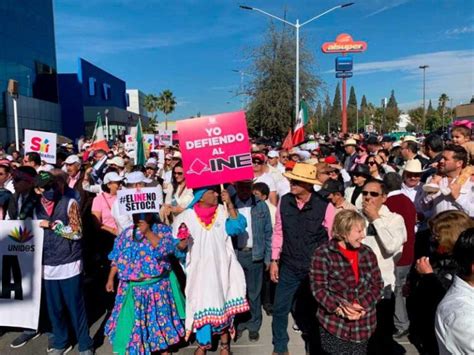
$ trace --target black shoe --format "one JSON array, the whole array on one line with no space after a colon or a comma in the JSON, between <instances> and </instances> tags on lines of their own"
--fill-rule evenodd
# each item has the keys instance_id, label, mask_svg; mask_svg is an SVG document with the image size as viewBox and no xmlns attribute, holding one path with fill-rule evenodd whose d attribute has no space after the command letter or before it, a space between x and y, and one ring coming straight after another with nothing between
<instances>
[{"instance_id":1,"label":"black shoe","mask_svg":"<svg viewBox=\"0 0 474 355\"><path fill-rule=\"evenodd\" d=\"M19 336L12 341L10 345L11 348L19 348L23 346L28 342L41 336L41 333L37 332L36 333L28 332L22 332Z\"/></svg>"},{"instance_id":2,"label":"black shoe","mask_svg":"<svg viewBox=\"0 0 474 355\"><path fill-rule=\"evenodd\" d=\"M260 336L258 331L249 331L249 341L252 342L257 342L259 340Z\"/></svg>"},{"instance_id":3,"label":"black shoe","mask_svg":"<svg viewBox=\"0 0 474 355\"><path fill-rule=\"evenodd\" d=\"M245 330L245 329L241 330L237 330L235 336L235 341L236 341L242 337Z\"/></svg>"},{"instance_id":4,"label":"black shoe","mask_svg":"<svg viewBox=\"0 0 474 355\"><path fill-rule=\"evenodd\" d=\"M405 330L398 330L394 333L393 337L396 339L399 339L403 337L408 335L409 334L409 330L407 329Z\"/></svg>"}]
</instances>

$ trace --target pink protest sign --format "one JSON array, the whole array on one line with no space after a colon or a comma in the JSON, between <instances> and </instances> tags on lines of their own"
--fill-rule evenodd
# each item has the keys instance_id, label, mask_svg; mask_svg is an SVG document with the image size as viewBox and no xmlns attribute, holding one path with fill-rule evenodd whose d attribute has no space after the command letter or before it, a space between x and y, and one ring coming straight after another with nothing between
<instances>
[{"instance_id":1,"label":"pink protest sign","mask_svg":"<svg viewBox=\"0 0 474 355\"><path fill-rule=\"evenodd\" d=\"M253 179L252 161L245 115L244 111L242 111L177 121L177 129L179 134L181 151L187 186L193 188L243 180Z\"/></svg>"}]
</instances>

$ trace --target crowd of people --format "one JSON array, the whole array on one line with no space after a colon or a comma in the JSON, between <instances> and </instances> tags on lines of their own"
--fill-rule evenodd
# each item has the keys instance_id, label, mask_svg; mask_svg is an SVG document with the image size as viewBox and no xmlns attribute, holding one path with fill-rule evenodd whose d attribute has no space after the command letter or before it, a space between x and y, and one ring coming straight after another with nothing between
<instances>
[{"instance_id":1,"label":"crowd of people","mask_svg":"<svg viewBox=\"0 0 474 355\"><path fill-rule=\"evenodd\" d=\"M474 143L469 122L454 125L448 142L436 134L404 137L400 142L391 136L353 134L311 137L306 143L289 150L253 142L251 149L254 179L192 189L188 189L179 146L162 147L164 160L152 150L144 166L136 165L119 140L109 150L95 149L83 141L61 147L55 167L43 162L37 153L22 154L10 148L0 152L0 217L5 220L37 219L44 230L42 300L39 330L24 329L10 346L18 349L45 331L49 340L48 353L65 355L77 341L80 354L94 354L94 343L89 333L88 309L100 300L106 313L103 331L117 354L169 354L194 341L197 355L206 354L219 340L220 355L230 355L231 343L248 333L249 342L259 342L264 310L272 319L272 339L275 355L289 354L288 321L291 312L294 330L303 336L306 354L394 354L398 339L408 335L421 354L474 354L474 167ZM121 214L117 194L120 189L136 189L155 187L160 213ZM91 302L84 297L84 284L97 285Z\"/></svg>"}]
</instances>

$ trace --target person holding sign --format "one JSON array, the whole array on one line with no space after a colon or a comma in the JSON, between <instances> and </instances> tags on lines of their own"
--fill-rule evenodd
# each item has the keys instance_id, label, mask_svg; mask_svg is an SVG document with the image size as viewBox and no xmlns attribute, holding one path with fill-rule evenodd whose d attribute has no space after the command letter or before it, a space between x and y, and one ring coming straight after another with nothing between
<instances>
[{"instance_id":1,"label":"person holding sign","mask_svg":"<svg viewBox=\"0 0 474 355\"><path fill-rule=\"evenodd\" d=\"M212 336L220 333L221 341L220 355L230 355L230 342L229 335L234 336L235 332L233 323L235 315L249 311L249 306L246 297L246 284L243 270L236 257L230 236L236 236L246 231L246 219L237 212L227 191L221 193L222 200L227 206L227 212L224 206L218 204L218 186L201 188L194 190L194 198L186 210L177 216L173 225L173 236L189 235L191 239L185 265L187 277L186 293L186 339L195 332L198 345L195 354L200 355L206 354L207 350L212 344ZM182 233L183 229L187 229L187 233Z\"/></svg>"},{"instance_id":2,"label":"person holding sign","mask_svg":"<svg viewBox=\"0 0 474 355\"><path fill-rule=\"evenodd\" d=\"M82 230L80 213L77 201L63 194L56 179L50 172L40 172L35 179L35 191L40 197L40 203L36 205L34 212L34 219L40 220L40 225L44 230L43 259L43 274L49 317L52 324L54 337L52 353L63 354L71 343L66 319L70 319L79 347L79 351L81 355L93 354L93 343L89 333L88 325L83 294L82 269L82 248L81 244ZM63 314L67 308L68 315Z\"/></svg>"},{"instance_id":3,"label":"person holding sign","mask_svg":"<svg viewBox=\"0 0 474 355\"><path fill-rule=\"evenodd\" d=\"M168 257L175 252L177 248L184 250L187 246L187 238L177 242L172 238L171 228L161 223L156 213L140 213L133 215L133 226L126 228L116 239L113 250L109 255L112 265L106 287L107 292L114 292L114 277L118 274L119 282L115 304L112 314L107 322L105 332L113 346L114 353L122 354L148 354L158 351L162 354L168 354L168 349L180 342L185 333L181 320L184 316L184 300L176 276L172 273L170 261Z\"/></svg>"},{"instance_id":4,"label":"person holding sign","mask_svg":"<svg viewBox=\"0 0 474 355\"><path fill-rule=\"evenodd\" d=\"M189 204L193 199L193 190L186 187L186 182L183 167L181 163L177 163L172 170L172 175L171 184L168 185L166 192L166 196L165 203L162 209L162 211L166 219L173 221L173 217L175 217L185 210Z\"/></svg>"}]
</instances>

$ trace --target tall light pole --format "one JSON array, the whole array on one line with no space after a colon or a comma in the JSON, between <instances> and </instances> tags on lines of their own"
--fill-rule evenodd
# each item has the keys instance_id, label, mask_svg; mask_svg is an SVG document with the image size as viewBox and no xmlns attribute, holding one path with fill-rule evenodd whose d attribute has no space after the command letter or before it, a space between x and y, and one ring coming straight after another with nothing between
<instances>
[{"instance_id":1,"label":"tall light pole","mask_svg":"<svg viewBox=\"0 0 474 355\"><path fill-rule=\"evenodd\" d=\"M425 73L427 68L429 68L429 66L427 65L422 65L418 68L423 70L423 130L425 130L426 121L425 98Z\"/></svg>"},{"instance_id":2,"label":"tall light pole","mask_svg":"<svg viewBox=\"0 0 474 355\"><path fill-rule=\"evenodd\" d=\"M299 19L296 20L296 23L292 23L286 20L276 16L257 8L243 5L240 5L240 8L246 10L253 10L277 20L287 24L295 28L296 32L296 69L295 92L295 114L296 120L298 120L299 110L299 32L300 28L309 23L337 9L342 8L348 7L354 4L353 2L344 4L338 5L327 10L322 13L317 15L306 21L302 23L299 22Z\"/></svg>"},{"instance_id":3,"label":"tall light pole","mask_svg":"<svg viewBox=\"0 0 474 355\"><path fill-rule=\"evenodd\" d=\"M247 73L241 70L236 69L232 69L232 71L240 74L240 95L243 95L243 89L244 81L244 77ZM242 96L241 98L241 108L243 111L244 107L244 100Z\"/></svg>"}]
</instances>

